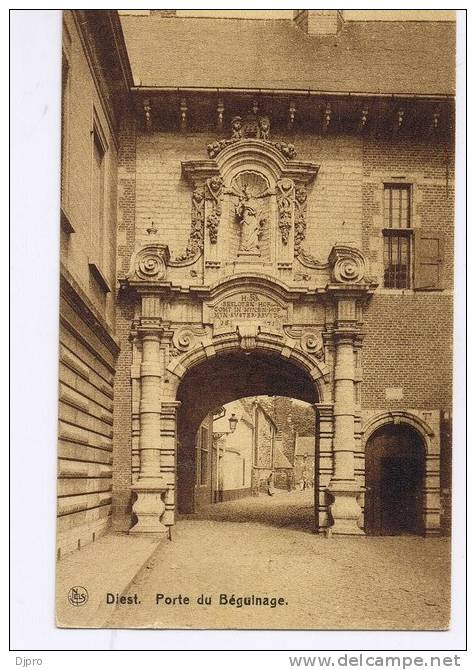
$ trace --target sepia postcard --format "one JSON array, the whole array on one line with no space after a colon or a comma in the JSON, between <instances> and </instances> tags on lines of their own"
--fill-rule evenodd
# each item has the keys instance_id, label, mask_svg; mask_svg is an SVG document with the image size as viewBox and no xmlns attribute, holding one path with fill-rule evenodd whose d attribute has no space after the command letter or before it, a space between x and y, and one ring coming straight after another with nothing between
<instances>
[{"instance_id":1,"label":"sepia postcard","mask_svg":"<svg viewBox=\"0 0 476 670\"><path fill-rule=\"evenodd\" d=\"M103 628L445 631L451 625L452 385L456 14L445 10L165 10L84 10L63 11L61 106L61 245L56 580L56 623L61 628Z\"/></svg>"}]
</instances>

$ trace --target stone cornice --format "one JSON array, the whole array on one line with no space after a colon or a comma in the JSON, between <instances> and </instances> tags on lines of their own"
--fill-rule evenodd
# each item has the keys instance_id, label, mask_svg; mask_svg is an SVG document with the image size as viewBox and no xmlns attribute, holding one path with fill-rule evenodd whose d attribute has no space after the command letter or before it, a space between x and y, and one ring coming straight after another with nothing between
<instances>
[{"instance_id":1,"label":"stone cornice","mask_svg":"<svg viewBox=\"0 0 476 670\"><path fill-rule=\"evenodd\" d=\"M130 92L133 85L133 79L122 30L116 10L97 10L71 10L94 81L114 139L118 123L118 118L126 101L130 99ZM110 41L111 51L105 49L105 36L109 32ZM113 73L109 75L112 82L108 82L105 73ZM102 62L106 59L108 63Z\"/></svg>"}]
</instances>

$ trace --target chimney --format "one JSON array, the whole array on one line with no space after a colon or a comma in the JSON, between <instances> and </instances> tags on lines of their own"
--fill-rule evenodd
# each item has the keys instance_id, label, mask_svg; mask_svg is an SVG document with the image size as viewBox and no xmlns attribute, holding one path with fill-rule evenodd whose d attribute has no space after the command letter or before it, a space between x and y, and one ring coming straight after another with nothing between
<instances>
[{"instance_id":1,"label":"chimney","mask_svg":"<svg viewBox=\"0 0 476 670\"><path fill-rule=\"evenodd\" d=\"M343 14L343 10L315 9L308 9L304 10L294 10L293 15L294 24L310 36L322 36L335 35L339 33L344 22Z\"/></svg>"},{"instance_id":2,"label":"chimney","mask_svg":"<svg viewBox=\"0 0 476 670\"><path fill-rule=\"evenodd\" d=\"M152 9L148 11L150 11L150 15L153 16L159 16L162 18L175 18L177 10L175 9Z\"/></svg>"}]
</instances>

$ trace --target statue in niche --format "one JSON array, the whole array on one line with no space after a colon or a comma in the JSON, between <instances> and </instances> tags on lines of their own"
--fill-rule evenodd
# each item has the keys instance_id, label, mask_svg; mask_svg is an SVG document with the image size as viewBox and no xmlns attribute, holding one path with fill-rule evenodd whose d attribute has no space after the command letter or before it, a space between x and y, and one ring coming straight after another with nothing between
<instances>
[{"instance_id":1,"label":"statue in niche","mask_svg":"<svg viewBox=\"0 0 476 670\"><path fill-rule=\"evenodd\" d=\"M272 194L268 187L259 194L253 194L249 184L245 183L238 189L233 186L227 193L233 195L239 199L235 207L235 213L238 219L241 231L239 251L238 254L260 255L260 240L262 236L264 227L266 223L266 219L258 205L258 200Z\"/></svg>"}]
</instances>

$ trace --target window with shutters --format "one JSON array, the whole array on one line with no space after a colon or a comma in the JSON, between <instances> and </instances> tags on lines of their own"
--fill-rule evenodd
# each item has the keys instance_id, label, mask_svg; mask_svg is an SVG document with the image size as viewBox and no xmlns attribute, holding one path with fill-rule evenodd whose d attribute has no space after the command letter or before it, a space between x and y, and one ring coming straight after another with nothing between
<instances>
[{"instance_id":1,"label":"window with shutters","mask_svg":"<svg viewBox=\"0 0 476 670\"><path fill-rule=\"evenodd\" d=\"M444 241L443 234L439 231L428 229L416 229L414 235L414 254L415 258L414 281L414 289L423 291L440 290L443 288L443 279Z\"/></svg>"},{"instance_id":2,"label":"window with shutters","mask_svg":"<svg viewBox=\"0 0 476 670\"><path fill-rule=\"evenodd\" d=\"M392 183L384 185L384 226L383 230L384 246L384 276L383 287L391 289L439 290L443 288L443 270L444 238L441 232L426 228L422 229L412 227L412 188L410 184L402 184Z\"/></svg>"},{"instance_id":3,"label":"window with shutters","mask_svg":"<svg viewBox=\"0 0 476 670\"><path fill-rule=\"evenodd\" d=\"M386 288L401 289L410 288L412 283L412 240L413 242L411 223L411 187L407 184L384 184L384 287Z\"/></svg>"}]
</instances>

